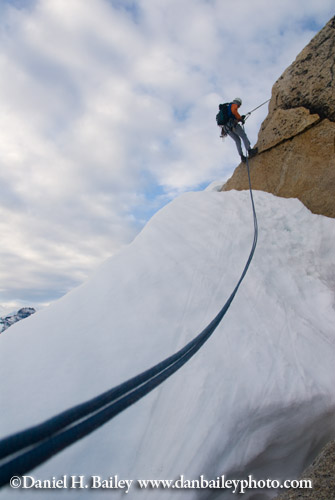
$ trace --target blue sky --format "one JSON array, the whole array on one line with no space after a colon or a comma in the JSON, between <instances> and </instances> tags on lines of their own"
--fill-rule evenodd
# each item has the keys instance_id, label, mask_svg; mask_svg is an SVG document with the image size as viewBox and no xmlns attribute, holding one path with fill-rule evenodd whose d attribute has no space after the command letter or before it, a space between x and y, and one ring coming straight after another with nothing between
<instances>
[{"instance_id":1,"label":"blue sky","mask_svg":"<svg viewBox=\"0 0 335 500\"><path fill-rule=\"evenodd\" d=\"M260 0L89 0L7 0L0 5L0 65L1 69L0 92L0 226L2 238L0 266L0 306L7 310L20 305L41 306L51 302L82 282L106 259L132 240L152 214L174 197L185 191L201 189L214 180L225 180L230 176L239 159L232 141L220 142L215 120L218 104L239 96L243 98L242 112L246 113L271 96L272 85L300 51L334 14L333 0L283 0L279 3ZM247 122L247 132L252 144L256 142L259 128L268 111L265 105L253 114Z\"/></svg>"}]
</instances>

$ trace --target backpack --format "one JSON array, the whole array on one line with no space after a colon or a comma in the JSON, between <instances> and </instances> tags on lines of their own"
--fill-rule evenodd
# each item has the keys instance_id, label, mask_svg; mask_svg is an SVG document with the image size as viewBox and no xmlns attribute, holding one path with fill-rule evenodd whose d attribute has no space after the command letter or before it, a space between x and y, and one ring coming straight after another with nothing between
<instances>
[{"instance_id":1,"label":"backpack","mask_svg":"<svg viewBox=\"0 0 335 500\"><path fill-rule=\"evenodd\" d=\"M230 105L230 103L219 104L219 112L216 116L216 121L218 126L221 126L226 125L229 120L231 116Z\"/></svg>"}]
</instances>

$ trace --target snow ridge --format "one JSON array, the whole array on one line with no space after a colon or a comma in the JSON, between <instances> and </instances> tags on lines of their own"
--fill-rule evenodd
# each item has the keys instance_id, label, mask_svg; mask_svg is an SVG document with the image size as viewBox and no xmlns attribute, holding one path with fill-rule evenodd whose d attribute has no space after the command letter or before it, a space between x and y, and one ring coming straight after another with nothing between
<instances>
[{"instance_id":1,"label":"snow ridge","mask_svg":"<svg viewBox=\"0 0 335 500\"><path fill-rule=\"evenodd\" d=\"M210 480L222 475L232 478L246 478L250 474L261 479L286 479L298 476L326 441L335 435L335 375L333 370L335 353L334 328L335 320L334 257L335 220L311 214L298 200L282 199L263 192L254 192L259 228L258 246L250 268L229 311L213 336L189 363L152 393L100 429L34 470L35 477L46 478L63 474L107 477L116 473L125 479L173 479L183 474L189 479L197 479L202 473ZM0 401L7 401L1 416L2 436L22 430L126 380L176 351L202 330L217 313L233 289L247 259L253 236L253 227L249 193L208 191L183 194L156 214L132 244L107 261L90 280L29 320L14 325L10 335L1 335L0 374L6 382L0 388ZM48 498L68 497L78 499L84 496L99 497L99 491L48 491ZM4 489L0 495L14 500L24 494L27 500L34 498L34 492ZM185 498L186 491L166 490L155 494L176 500ZM153 494L132 487L128 495L149 499ZM261 491L264 499L274 497L275 491ZM229 492L217 492L219 498L229 499ZM246 492L244 498L250 500L256 492ZM123 492L112 491L117 499Z\"/></svg>"}]
</instances>

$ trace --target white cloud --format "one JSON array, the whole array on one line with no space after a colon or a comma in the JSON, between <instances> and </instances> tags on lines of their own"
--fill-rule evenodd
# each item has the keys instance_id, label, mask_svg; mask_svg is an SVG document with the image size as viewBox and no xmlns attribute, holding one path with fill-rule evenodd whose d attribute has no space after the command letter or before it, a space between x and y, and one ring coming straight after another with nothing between
<instances>
[{"instance_id":1,"label":"white cloud","mask_svg":"<svg viewBox=\"0 0 335 500\"><path fill-rule=\"evenodd\" d=\"M234 144L228 140L222 144L214 121L218 103L239 95L244 99L243 111L248 111L269 97L274 82L316 32L332 16L332 1L297 0L294 4L288 0L271 4L263 0L246 1L196 0L91 0L30 0L25 3L7 0L1 7L0 82L0 192L1 232L2 238L0 277L2 285L0 303L22 301L29 304L51 300L77 284L100 262L132 239L149 214L177 193L230 175L238 160ZM266 114L267 105L250 117L246 127L251 141L256 142L259 127Z\"/></svg>"}]
</instances>

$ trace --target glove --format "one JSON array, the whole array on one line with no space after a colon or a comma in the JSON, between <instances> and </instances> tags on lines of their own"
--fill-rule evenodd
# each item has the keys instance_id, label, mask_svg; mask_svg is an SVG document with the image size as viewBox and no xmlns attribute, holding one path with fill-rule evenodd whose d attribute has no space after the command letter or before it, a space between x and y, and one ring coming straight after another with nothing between
<instances>
[{"instance_id":1,"label":"glove","mask_svg":"<svg viewBox=\"0 0 335 500\"><path fill-rule=\"evenodd\" d=\"M241 118L241 122L244 126L246 116L244 115L242 115Z\"/></svg>"}]
</instances>

